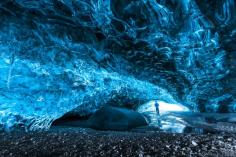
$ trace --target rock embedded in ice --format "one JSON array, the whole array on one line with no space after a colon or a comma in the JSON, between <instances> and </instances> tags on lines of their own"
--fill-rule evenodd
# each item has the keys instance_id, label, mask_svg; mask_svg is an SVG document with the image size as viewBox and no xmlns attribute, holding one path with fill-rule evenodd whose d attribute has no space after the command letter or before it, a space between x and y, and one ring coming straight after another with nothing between
<instances>
[{"instance_id":1,"label":"rock embedded in ice","mask_svg":"<svg viewBox=\"0 0 236 157\"><path fill-rule=\"evenodd\" d=\"M124 130L129 130L136 127L149 125L148 124L144 116L141 114L137 112L130 110L121 108L111 107L103 107L95 112L88 120L88 123L89 127L100 130L115 130L119 131Z\"/></svg>"}]
</instances>

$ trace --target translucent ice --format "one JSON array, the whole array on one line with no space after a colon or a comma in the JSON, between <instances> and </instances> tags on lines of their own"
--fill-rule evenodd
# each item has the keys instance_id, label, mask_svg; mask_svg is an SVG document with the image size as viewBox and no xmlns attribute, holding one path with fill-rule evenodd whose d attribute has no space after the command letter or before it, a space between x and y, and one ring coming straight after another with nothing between
<instances>
[{"instance_id":1,"label":"translucent ice","mask_svg":"<svg viewBox=\"0 0 236 157\"><path fill-rule=\"evenodd\" d=\"M121 106L134 109L151 100L160 100L161 113L170 109L168 104L181 104L180 110L185 108L197 112L236 112L235 87L235 41L236 37L235 28L236 14L234 0L115 0L10 0L1 0L0 5L0 122L1 128L8 130L16 127L28 130L43 129L48 129L53 121L66 113L83 115L87 115L106 105ZM170 108L175 111L175 105Z\"/></svg>"}]
</instances>

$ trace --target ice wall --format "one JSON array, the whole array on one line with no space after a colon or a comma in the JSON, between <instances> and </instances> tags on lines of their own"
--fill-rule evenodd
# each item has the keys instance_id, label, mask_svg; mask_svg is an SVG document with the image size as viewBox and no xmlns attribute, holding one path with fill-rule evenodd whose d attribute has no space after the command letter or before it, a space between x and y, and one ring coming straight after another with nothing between
<instances>
[{"instance_id":1,"label":"ice wall","mask_svg":"<svg viewBox=\"0 0 236 157\"><path fill-rule=\"evenodd\" d=\"M53 120L68 112L84 115L91 113L98 108L104 105L120 105L132 108L149 101L155 99L171 103L180 103L197 112L236 112L235 97L235 48L236 30L235 26L236 14L234 0L203 1L197 0L97 0L10 0L2 0L0 4L0 88L0 123L3 129L8 129L15 127L21 127L27 130L42 129L47 129Z\"/></svg>"}]
</instances>

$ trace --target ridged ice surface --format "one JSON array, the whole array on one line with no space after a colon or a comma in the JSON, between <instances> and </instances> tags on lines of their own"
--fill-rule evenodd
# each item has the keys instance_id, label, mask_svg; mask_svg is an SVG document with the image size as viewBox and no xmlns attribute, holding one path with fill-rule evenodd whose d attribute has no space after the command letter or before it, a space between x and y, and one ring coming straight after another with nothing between
<instances>
[{"instance_id":1,"label":"ridged ice surface","mask_svg":"<svg viewBox=\"0 0 236 157\"><path fill-rule=\"evenodd\" d=\"M236 5L234 0L117 0L0 0L0 123L2 129L9 129L16 127L22 127L28 130L47 129L53 120L68 112L83 115L92 113L101 106L108 105L125 106L134 108L139 105L155 99L169 103L181 104L197 112L236 112L235 90L236 24Z\"/></svg>"}]
</instances>

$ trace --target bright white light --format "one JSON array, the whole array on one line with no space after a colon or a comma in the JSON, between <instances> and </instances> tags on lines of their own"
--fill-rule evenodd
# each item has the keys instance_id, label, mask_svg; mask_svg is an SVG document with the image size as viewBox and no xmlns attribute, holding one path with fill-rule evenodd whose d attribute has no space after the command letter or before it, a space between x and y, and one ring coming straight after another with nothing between
<instances>
[{"instance_id":1,"label":"bright white light","mask_svg":"<svg viewBox=\"0 0 236 157\"><path fill-rule=\"evenodd\" d=\"M188 108L180 104L174 104L168 103L161 101L157 101L157 102L159 105L159 111L160 115L171 112L186 112L191 111ZM156 112L155 101L151 101L147 103L140 106L137 110L139 112Z\"/></svg>"},{"instance_id":2,"label":"bright white light","mask_svg":"<svg viewBox=\"0 0 236 157\"><path fill-rule=\"evenodd\" d=\"M160 114L163 113L161 114L168 112L183 112L190 111L188 108L180 104L170 104L162 101L158 101L159 105Z\"/></svg>"},{"instance_id":3,"label":"bright white light","mask_svg":"<svg viewBox=\"0 0 236 157\"><path fill-rule=\"evenodd\" d=\"M138 107L137 110L139 112L145 114L143 115L148 115L149 123L150 126L157 126L161 128L163 130L171 132L182 133L186 126L180 117L171 116L171 113L176 112L191 112L189 109L181 104L174 104L168 103L163 101L153 100ZM156 101L159 105L159 116L155 105Z\"/></svg>"}]
</instances>

